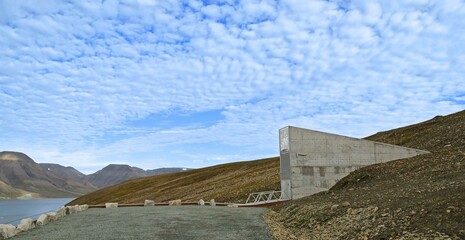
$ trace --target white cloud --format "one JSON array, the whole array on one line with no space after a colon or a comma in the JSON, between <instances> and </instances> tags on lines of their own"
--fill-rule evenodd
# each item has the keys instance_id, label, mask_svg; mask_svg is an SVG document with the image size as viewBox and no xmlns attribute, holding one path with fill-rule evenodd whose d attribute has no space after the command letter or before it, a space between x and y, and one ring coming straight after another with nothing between
<instances>
[{"instance_id":1,"label":"white cloud","mask_svg":"<svg viewBox=\"0 0 465 240\"><path fill-rule=\"evenodd\" d=\"M270 1L245 1L238 4L231 3L205 5L195 0L184 6L177 1L98 2L55 3L41 2L40 6L26 1L1 2L0 9L0 102L2 134L0 138L4 150L19 149L33 153L42 161L55 161L88 169L114 161L133 163L131 154L144 153L139 162L150 169L171 159L185 158L188 166L233 160L234 156L256 156L255 151L267 156L277 154L277 132L280 127L293 125L361 137L378 131L413 123L433 116L463 109L465 47L464 23L465 9L462 1L367 2L289 1L283 4ZM212 110L221 111L223 118L207 126L183 125L174 117L170 126L163 129L156 123L140 126L127 126L130 120L143 120L154 114L173 113L198 113ZM201 153L189 154L187 144L213 144L233 148L242 154L214 152L206 146Z\"/></svg>"}]
</instances>

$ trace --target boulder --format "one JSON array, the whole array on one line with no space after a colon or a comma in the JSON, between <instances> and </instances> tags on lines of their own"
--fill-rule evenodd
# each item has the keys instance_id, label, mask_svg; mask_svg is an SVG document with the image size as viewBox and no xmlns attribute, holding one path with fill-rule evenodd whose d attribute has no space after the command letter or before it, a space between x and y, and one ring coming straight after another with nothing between
<instances>
[{"instance_id":1,"label":"boulder","mask_svg":"<svg viewBox=\"0 0 465 240\"><path fill-rule=\"evenodd\" d=\"M18 225L16 229L17 232L22 232L27 231L35 227L34 222L33 224L33 219L29 218L25 218L27 219L22 219Z\"/></svg>"},{"instance_id":2,"label":"boulder","mask_svg":"<svg viewBox=\"0 0 465 240\"><path fill-rule=\"evenodd\" d=\"M155 206L155 202L152 200L145 200L144 202L144 206Z\"/></svg>"},{"instance_id":3,"label":"boulder","mask_svg":"<svg viewBox=\"0 0 465 240\"><path fill-rule=\"evenodd\" d=\"M76 212L79 212L84 211L88 209L88 205L86 204L84 205L75 205Z\"/></svg>"},{"instance_id":4,"label":"boulder","mask_svg":"<svg viewBox=\"0 0 465 240\"><path fill-rule=\"evenodd\" d=\"M118 207L118 203L105 203L105 207L108 208L117 208Z\"/></svg>"},{"instance_id":5,"label":"boulder","mask_svg":"<svg viewBox=\"0 0 465 240\"><path fill-rule=\"evenodd\" d=\"M57 219L62 218L65 216L66 216L66 207L60 207L57 211Z\"/></svg>"},{"instance_id":6,"label":"boulder","mask_svg":"<svg viewBox=\"0 0 465 240\"><path fill-rule=\"evenodd\" d=\"M75 208L76 213L77 212L81 212L82 210L82 209L80 205L76 205L74 206Z\"/></svg>"},{"instance_id":7,"label":"boulder","mask_svg":"<svg viewBox=\"0 0 465 240\"><path fill-rule=\"evenodd\" d=\"M72 214L77 213L77 211L76 206L67 206L66 209L66 214L68 215Z\"/></svg>"},{"instance_id":8,"label":"boulder","mask_svg":"<svg viewBox=\"0 0 465 240\"><path fill-rule=\"evenodd\" d=\"M203 199L200 199L198 203L198 205L203 206L205 205L205 203Z\"/></svg>"},{"instance_id":9,"label":"boulder","mask_svg":"<svg viewBox=\"0 0 465 240\"><path fill-rule=\"evenodd\" d=\"M45 214L48 216L49 220L50 221L54 221L58 219L57 217L57 213L55 212L50 212Z\"/></svg>"},{"instance_id":10,"label":"boulder","mask_svg":"<svg viewBox=\"0 0 465 240\"><path fill-rule=\"evenodd\" d=\"M169 206L178 206L182 205L182 203L181 199L179 199L175 200L169 201Z\"/></svg>"},{"instance_id":11,"label":"boulder","mask_svg":"<svg viewBox=\"0 0 465 240\"><path fill-rule=\"evenodd\" d=\"M48 215L47 214L43 214L41 215L40 215L36 222L36 225L39 226L46 225L50 220Z\"/></svg>"},{"instance_id":12,"label":"boulder","mask_svg":"<svg viewBox=\"0 0 465 240\"><path fill-rule=\"evenodd\" d=\"M10 224L0 224L0 236L4 237L2 238L5 239L10 238L16 235L16 227Z\"/></svg>"},{"instance_id":13,"label":"boulder","mask_svg":"<svg viewBox=\"0 0 465 240\"><path fill-rule=\"evenodd\" d=\"M213 199L211 199L210 202L210 206L216 206L215 200Z\"/></svg>"}]
</instances>

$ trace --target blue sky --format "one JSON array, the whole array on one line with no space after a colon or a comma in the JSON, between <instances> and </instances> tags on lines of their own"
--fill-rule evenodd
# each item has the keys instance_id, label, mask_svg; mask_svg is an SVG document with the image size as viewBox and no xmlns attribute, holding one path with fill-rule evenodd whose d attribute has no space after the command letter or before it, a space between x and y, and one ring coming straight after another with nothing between
<instances>
[{"instance_id":1,"label":"blue sky","mask_svg":"<svg viewBox=\"0 0 465 240\"><path fill-rule=\"evenodd\" d=\"M278 128L291 125L356 137L361 137L465 109L465 4L464 0L412 1L253 1L164 1L150 0L128 1L54 1L0 0L0 150L12 150L25 152L38 162L51 162L73 166L86 173L91 173L110 163L124 163L148 169L172 166L195 168L228 162L254 159L278 155Z\"/></svg>"}]
</instances>

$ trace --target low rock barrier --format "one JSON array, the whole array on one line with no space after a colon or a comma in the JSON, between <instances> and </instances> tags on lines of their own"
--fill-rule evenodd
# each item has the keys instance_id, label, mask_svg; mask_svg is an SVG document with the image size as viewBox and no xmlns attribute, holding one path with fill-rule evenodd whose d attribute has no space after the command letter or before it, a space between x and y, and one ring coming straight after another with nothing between
<instances>
[{"instance_id":1,"label":"low rock barrier","mask_svg":"<svg viewBox=\"0 0 465 240\"><path fill-rule=\"evenodd\" d=\"M118 203L105 203L105 208L118 208Z\"/></svg>"},{"instance_id":2,"label":"low rock barrier","mask_svg":"<svg viewBox=\"0 0 465 240\"><path fill-rule=\"evenodd\" d=\"M178 206L182 205L182 203L181 199L179 199L175 200L169 201L169 206Z\"/></svg>"},{"instance_id":3,"label":"low rock barrier","mask_svg":"<svg viewBox=\"0 0 465 240\"><path fill-rule=\"evenodd\" d=\"M17 227L11 224L0 224L0 239L7 239L16 236L18 233L28 231L38 226L42 226L47 224L52 221L55 221L68 215L87 210L89 207L89 205L77 205L73 206L68 206L59 208L56 212L50 212L40 215L36 221L30 218L26 218L21 220Z\"/></svg>"},{"instance_id":4,"label":"low rock barrier","mask_svg":"<svg viewBox=\"0 0 465 240\"><path fill-rule=\"evenodd\" d=\"M4 240L5 239L12 237L16 235L16 227L11 224L0 224L0 233Z\"/></svg>"},{"instance_id":5,"label":"low rock barrier","mask_svg":"<svg viewBox=\"0 0 465 240\"><path fill-rule=\"evenodd\" d=\"M144 202L144 206L147 206L145 207L150 206L155 206L155 202L152 200L145 200Z\"/></svg>"}]
</instances>

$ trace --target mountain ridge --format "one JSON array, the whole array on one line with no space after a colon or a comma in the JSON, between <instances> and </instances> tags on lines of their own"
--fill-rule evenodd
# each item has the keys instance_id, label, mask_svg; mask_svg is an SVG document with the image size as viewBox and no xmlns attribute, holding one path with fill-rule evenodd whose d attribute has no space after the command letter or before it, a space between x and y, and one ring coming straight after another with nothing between
<instances>
[{"instance_id":1,"label":"mountain ridge","mask_svg":"<svg viewBox=\"0 0 465 240\"><path fill-rule=\"evenodd\" d=\"M24 153L9 151L0 152L0 197L3 198L20 197L26 194L30 194L34 197L75 197L91 191L96 190L94 186L69 178L65 178L50 171L46 171L37 163Z\"/></svg>"},{"instance_id":2,"label":"mountain ridge","mask_svg":"<svg viewBox=\"0 0 465 240\"><path fill-rule=\"evenodd\" d=\"M54 163L37 163L25 153L12 151L4 151L0 153L0 199L20 197L26 195L30 195L34 197L74 197L105 187L118 183L137 178L166 173L183 171L186 168L162 168L150 170L145 170L124 164L111 164L92 174L86 175L72 167L67 167Z\"/></svg>"}]
</instances>

